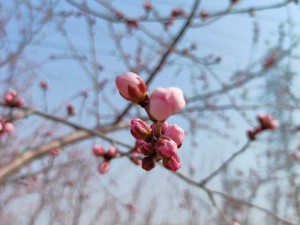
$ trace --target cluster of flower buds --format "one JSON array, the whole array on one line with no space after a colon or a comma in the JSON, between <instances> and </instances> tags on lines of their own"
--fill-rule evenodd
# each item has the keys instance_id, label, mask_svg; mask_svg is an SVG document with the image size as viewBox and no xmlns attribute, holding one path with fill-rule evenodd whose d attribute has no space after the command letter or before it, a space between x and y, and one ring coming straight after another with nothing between
<instances>
[{"instance_id":1,"label":"cluster of flower buds","mask_svg":"<svg viewBox=\"0 0 300 225\"><path fill-rule=\"evenodd\" d=\"M156 162L162 159L164 167L168 169L173 171L177 171L181 166L180 159L177 153L182 144L184 140L185 136L183 129L176 125L168 126L168 123L166 121L162 123L158 122L154 122L150 127L145 121L136 118L131 121L131 133L134 138L136 138L136 147L139 152L145 156L142 160L142 168L148 171L154 168L156 164Z\"/></svg>"},{"instance_id":2,"label":"cluster of flower buds","mask_svg":"<svg viewBox=\"0 0 300 225\"><path fill-rule=\"evenodd\" d=\"M8 134L13 132L14 131L14 127L13 124L5 120L1 119L0 120L0 137L6 133Z\"/></svg>"},{"instance_id":3,"label":"cluster of flower buds","mask_svg":"<svg viewBox=\"0 0 300 225\"><path fill-rule=\"evenodd\" d=\"M170 170L175 171L181 167L180 159L177 153L182 144L185 137L184 130L177 125L168 126L167 119L172 115L181 111L185 105L185 100L182 91L176 87L162 88L160 87L155 89L149 97L147 91L147 87L144 81L136 74L131 72L124 73L116 78L116 85L121 95L126 99L134 103L141 105L146 111L150 119L153 122L151 126L141 119L136 118L131 120L131 134L136 140L135 155L137 152L143 155L142 163L142 168L148 171L154 168L156 164L156 162L162 160L164 167Z\"/></svg>"},{"instance_id":4,"label":"cluster of flower buds","mask_svg":"<svg viewBox=\"0 0 300 225\"><path fill-rule=\"evenodd\" d=\"M8 106L15 107L19 107L23 106L25 102L23 98L19 97L18 94L15 90L11 90L6 92L4 98L5 102Z\"/></svg>"},{"instance_id":5,"label":"cluster of flower buds","mask_svg":"<svg viewBox=\"0 0 300 225\"><path fill-rule=\"evenodd\" d=\"M258 114L257 119L260 125L257 127L253 128L253 129L248 131L248 136L250 140L254 140L256 139L256 135L263 131L268 130L272 130L279 126L278 125L277 121L276 121L269 115Z\"/></svg>"},{"instance_id":6,"label":"cluster of flower buds","mask_svg":"<svg viewBox=\"0 0 300 225\"><path fill-rule=\"evenodd\" d=\"M112 159L118 156L117 149L113 146L111 146L106 152L105 149L100 145L95 145L92 150L94 155L97 157L102 157L103 159L103 161L99 164L98 168L98 172L101 174L104 174L108 172L110 168L110 163L111 159Z\"/></svg>"}]
</instances>

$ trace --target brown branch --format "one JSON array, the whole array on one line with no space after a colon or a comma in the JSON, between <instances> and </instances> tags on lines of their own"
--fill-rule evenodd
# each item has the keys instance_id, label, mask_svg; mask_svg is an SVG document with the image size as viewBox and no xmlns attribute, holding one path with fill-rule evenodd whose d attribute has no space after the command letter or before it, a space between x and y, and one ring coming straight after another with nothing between
<instances>
[{"instance_id":1,"label":"brown branch","mask_svg":"<svg viewBox=\"0 0 300 225\"><path fill-rule=\"evenodd\" d=\"M250 139L241 149L231 155L222 165L209 175L205 178L203 179L199 182L199 186L204 187L208 182L222 171L226 169L231 162L238 156L245 152L249 146L251 142Z\"/></svg>"},{"instance_id":2,"label":"brown branch","mask_svg":"<svg viewBox=\"0 0 300 225\"><path fill-rule=\"evenodd\" d=\"M132 146L113 139L107 137L104 133L122 128L123 127L128 127L128 123L121 123L110 125L100 128L94 130L86 128L76 124L52 115L25 107L21 108L25 110L30 110L32 114L34 114L50 119L54 121L63 123L72 127L79 130L74 132L57 139L41 145L35 148L26 151L14 159L6 165L0 168L0 184L6 181L9 176L23 167L32 161L39 158L44 156L52 150L56 148L61 148L67 146L94 136L100 137L114 144L118 144L131 149ZM120 156L124 156L128 155L128 153L120 153Z\"/></svg>"},{"instance_id":3,"label":"brown branch","mask_svg":"<svg viewBox=\"0 0 300 225\"><path fill-rule=\"evenodd\" d=\"M283 218L279 216L271 211L255 204L249 202L235 197L231 195L218 191L213 190L204 186L200 186L199 183L184 175L180 173L176 172L175 175L184 181L204 191L209 195L217 195L224 198L228 198L254 209L256 209L265 213L265 214L270 216L283 223L287 225L298 225L298 223L288 220L290 219ZM210 198L209 198L210 200L212 199Z\"/></svg>"}]
</instances>

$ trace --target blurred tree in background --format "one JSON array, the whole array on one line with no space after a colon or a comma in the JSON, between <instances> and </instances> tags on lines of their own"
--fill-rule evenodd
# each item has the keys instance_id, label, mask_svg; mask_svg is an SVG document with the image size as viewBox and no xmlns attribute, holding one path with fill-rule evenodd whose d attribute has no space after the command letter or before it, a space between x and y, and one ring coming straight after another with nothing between
<instances>
[{"instance_id":1,"label":"blurred tree in background","mask_svg":"<svg viewBox=\"0 0 300 225\"><path fill-rule=\"evenodd\" d=\"M298 70L299 66L299 6L296 0L268 0L264 1L236 0L213 1L203 0L154 0L148 1L122 0L14 0L0 2L0 82L1 86L0 117L0 224L50 224L106 224L196 224L242 225L263 224L300 224L299 178L300 144L298 139L300 119L299 115L300 99ZM169 125L177 124L184 129L186 138L179 152L182 167L176 172L166 170L159 161L156 168L148 172L140 167L141 155L135 151L135 140L130 133L130 123L133 118L140 118L150 124L148 117L141 107L124 100L119 94L115 84L116 77L129 71L137 74L146 82L150 94L157 87L178 87L183 90L186 103L184 110L168 119ZM92 153L95 146L107 151L105 157L97 157ZM280 125L274 129L272 117ZM108 152L113 148L117 149L115 153Z\"/></svg>"}]
</instances>

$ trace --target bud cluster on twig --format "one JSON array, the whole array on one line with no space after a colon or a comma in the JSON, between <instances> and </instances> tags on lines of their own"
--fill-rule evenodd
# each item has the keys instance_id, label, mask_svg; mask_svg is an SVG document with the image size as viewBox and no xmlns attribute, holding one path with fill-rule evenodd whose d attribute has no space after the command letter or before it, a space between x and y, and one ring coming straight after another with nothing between
<instances>
[{"instance_id":1,"label":"bud cluster on twig","mask_svg":"<svg viewBox=\"0 0 300 225\"><path fill-rule=\"evenodd\" d=\"M179 155L177 153L182 144L185 137L184 130L177 125L169 126L166 120L172 115L181 111L185 105L185 101L182 90L176 87L163 88L159 87L154 90L150 96L147 91L147 85L136 73L128 72L121 75L116 78L116 85L119 91L120 95L126 99L143 107L147 113L149 118L153 122L151 126L146 122L137 118L132 119L131 124L131 133L134 138L136 138L136 144L134 154L142 154L142 168L148 171L154 168L158 161L162 160L163 166L168 169L176 172L181 166ZM136 165L140 163L135 160Z\"/></svg>"}]
</instances>

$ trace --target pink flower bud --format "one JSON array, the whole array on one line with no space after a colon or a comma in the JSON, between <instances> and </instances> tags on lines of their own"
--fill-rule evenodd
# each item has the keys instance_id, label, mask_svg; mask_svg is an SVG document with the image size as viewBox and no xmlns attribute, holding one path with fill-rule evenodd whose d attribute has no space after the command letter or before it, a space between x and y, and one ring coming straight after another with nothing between
<instances>
[{"instance_id":1,"label":"pink flower bud","mask_svg":"<svg viewBox=\"0 0 300 225\"><path fill-rule=\"evenodd\" d=\"M8 133L12 133L14 130L14 125L13 124L9 122L5 122L4 124L3 131Z\"/></svg>"},{"instance_id":2,"label":"pink flower bud","mask_svg":"<svg viewBox=\"0 0 300 225\"><path fill-rule=\"evenodd\" d=\"M169 88L158 88L154 90L150 98L149 108L149 112L151 116L155 118L156 120L163 121L173 114L180 112L184 107L185 105L185 100L183 94L183 93L180 88L175 87L171 87Z\"/></svg>"},{"instance_id":3,"label":"pink flower bud","mask_svg":"<svg viewBox=\"0 0 300 225\"><path fill-rule=\"evenodd\" d=\"M163 158L163 163L164 167L168 169L173 171L177 171L181 166L180 159L178 155L176 153L175 155L169 158Z\"/></svg>"},{"instance_id":4,"label":"pink flower bud","mask_svg":"<svg viewBox=\"0 0 300 225\"><path fill-rule=\"evenodd\" d=\"M118 76L117 77L115 81L117 87L120 93L120 95L126 99L135 103L140 103L144 101L147 95L147 87L144 81L136 74L131 72L128 72Z\"/></svg>"},{"instance_id":5,"label":"pink flower bud","mask_svg":"<svg viewBox=\"0 0 300 225\"><path fill-rule=\"evenodd\" d=\"M146 156L148 157L144 157L142 160L142 168L147 171L149 171L155 167L156 165L155 159L151 156Z\"/></svg>"},{"instance_id":6,"label":"pink flower bud","mask_svg":"<svg viewBox=\"0 0 300 225\"><path fill-rule=\"evenodd\" d=\"M131 202L126 205L129 210L135 212L136 210L136 204L133 202Z\"/></svg>"},{"instance_id":7,"label":"pink flower bud","mask_svg":"<svg viewBox=\"0 0 300 225\"><path fill-rule=\"evenodd\" d=\"M152 144L145 142L147 141L142 140L138 140L138 148L141 153L145 155L150 155L154 153L154 150Z\"/></svg>"},{"instance_id":8,"label":"pink flower bud","mask_svg":"<svg viewBox=\"0 0 300 225\"><path fill-rule=\"evenodd\" d=\"M106 161L101 162L98 167L98 171L100 174L104 174L108 172L110 168L110 162L105 160Z\"/></svg>"},{"instance_id":9,"label":"pink flower bud","mask_svg":"<svg viewBox=\"0 0 300 225\"><path fill-rule=\"evenodd\" d=\"M96 145L92 148L94 149L92 150L94 155L97 156L103 156L105 153L104 148L100 145Z\"/></svg>"},{"instance_id":10,"label":"pink flower bud","mask_svg":"<svg viewBox=\"0 0 300 225\"><path fill-rule=\"evenodd\" d=\"M108 149L108 150L106 154L107 154L108 157L113 158L117 156L117 151L116 147L112 146Z\"/></svg>"},{"instance_id":11,"label":"pink flower bud","mask_svg":"<svg viewBox=\"0 0 300 225\"><path fill-rule=\"evenodd\" d=\"M2 132L4 127L1 122L0 120L0 134Z\"/></svg>"},{"instance_id":12,"label":"pink flower bud","mask_svg":"<svg viewBox=\"0 0 300 225\"><path fill-rule=\"evenodd\" d=\"M175 141L179 149L179 146L180 148L185 138L185 134L182 128L175 124L176 125L174 125L167 127L166 132L165 130L164 136L166 136L170 138L174 141Z\"/></svg>"},{"instance_id":13,"label":"pink flower bud","mask_svg":"<svg viewBox=\"0 0 300 225\"><path fill-rule=\"evenodd\" d=\"M160 136L159 140L156 143L155 147L157 154L163 157L171 157L177 154L177 150L178 150L176 142L174 141L169 137L162 135L164 136Z\"/></svg>"},{"instance_id":14,"label":"pink flower bud","mask_svg":"<svg viewBox=\"0 0 300 225\"><path fill-rule=\"evenodd\" d=\"M274 120L273 119L270 115L266 115L260 114L257 117L257 118L261 125L262 129L271 129L271 130L276 128L277 126L278 128L278 125L276 121Z\"/></svg>"},{"instance_id":15,"label":"pink flower bud","mask_svg":"<svg viewBox=\"0 0 300 225\"><path fill-rule=\"evenodd\" d=\"M137 139L141 139L146 140L151 134L152 130L150 126L145 122L144 121L137 118L131 120L131 132L132 136L136 138Z\"/></svg>"}]
</instances>

